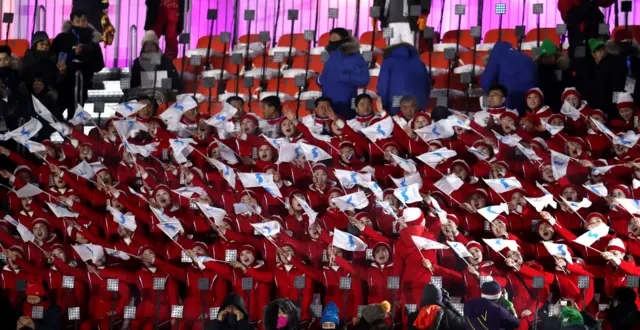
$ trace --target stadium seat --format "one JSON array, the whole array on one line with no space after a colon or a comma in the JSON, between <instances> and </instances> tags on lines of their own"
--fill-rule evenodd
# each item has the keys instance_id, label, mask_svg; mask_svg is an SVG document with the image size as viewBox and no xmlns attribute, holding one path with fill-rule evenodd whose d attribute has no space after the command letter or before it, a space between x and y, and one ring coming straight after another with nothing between
<instances>
[{"instance_id":1,"label":"stadium seat","mask_svg":"<svg viewBox=\"0 0 640 330\"><path fill-rule=\"evenodd\" d=\"M556 34L556 29L554 28L540 28L540 42L541 42L545 39L550 39L554 44L558 45L560 42L560 36ZM534 28L527 33L525 37L525 41L528 42L532 42L537 41L537 29Z\"/></svg>"},{"instance_id":2,"label":"stadium seat","mask_svg":"<svg viewBox=\"0 0 640 330\"><path fill-rule=\"evenodd\" d=\"M387 41L382 36L382 32L378 31L377 33L376 31L376 37L374 45L374 47L383 50L387 47ZM373 37L373 33L372 31L368 31L364 33L360 37L359 41L361 45L371 45L372 37Z\"/></svg>"},{"instance_id":3,"label":"stadium seat","mask_svg":"<svg viewBox=\"0 0 640 330\"><path fill-rule=\"evenodd\" d=\"M502 29L502 31L497 29L493 29L486 32L483 44L492 45L499 41L503 41L511 43L511 45L515 47L518 43L518 39L515 34L515 29Z\"/></svg>"},{"instance_id":4,"label":"stadium seat","mask_svg":"<svg viewBox=\"0 0 640 330\"><path fill-rule=\"evenodd\" d=\"M640 25L629 25L628 28L631 32L633 37L636 41L640 42ZM612 40L613 39L615 32L621 29L623 29L626 27L624 26L619 26L615 27L611 35Z\"/></svg>"},{"instance_id":5,"label":"stadium seat","mask_svg":"<svg viewBox=\"0 0 640 330\"><path fill-rule=\"evenodd\" d=\"M317 47L324 47L328 45L330 41L330 36L329 32L325 32L327 33L322 34L318 39Z\"/></svg>"},{"instance_id":6,"label":"stadium seat","mask_svg":"<svg viewBox=\"0 0 640 330\"><path fill-rule=\"evenodd\" d=\"M20 58L22 58L26 52L30 47L30 45L28 41L24 39L8 39L10 40L4 42L0 42L0 46L6 44L11 48L12 54Z\"/></svg>"},{"instance_id":7,"label":"stadium seat","mask_svg":"<svg viewBox=\"0 0 640 330\"><path fill-rule=\"evenodd\" d=\"M216 52L219 53L223 53L227 51L230 45L226 45L220 41L220 36L218 35L214 35L212 36L211 37L211 49ZM211 36L204 36L200 38L199 37L196 48L205 49L208 47L209 43L209 37Z\"/></svg>"},{"instance_id":8,"label":"stadium seat","mask_svg":"<svg viewBox=\"0 0 640 330\"><path fill-rule=\"evenodd\" d=\"M310 43L304 39L304 34L292 34L294 35L285 34L280 37L277 43L277 48L287 48L291 45L293 45L293 49L295 49L299 52L305 52L308 50Z\"/></svg>"},{"instance_id":9,"label":"stadium seat","mask_svg":"<svg viewBox=\"0 0 640 330\"><path fill-rule=\"evenodd\" d=\"M474 48L475 44L475 40L470 34L470 30L461 30L460 41L460 45L470 49ZM457 30L450 30L445 33L442 39L441 43L451 43L455 44L457 37Z\"/></svg>"}]
</instances>

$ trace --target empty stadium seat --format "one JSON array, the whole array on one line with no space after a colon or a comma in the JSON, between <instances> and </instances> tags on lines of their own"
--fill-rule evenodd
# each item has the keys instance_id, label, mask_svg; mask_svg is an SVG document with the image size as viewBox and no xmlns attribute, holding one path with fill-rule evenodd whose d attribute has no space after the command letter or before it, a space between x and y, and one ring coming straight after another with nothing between
<instances>
[{"instance_id":1,"label":"empty stadium seat","mask_svg":"<svg viewBox=\"0 0 640 330\"><path fill-rule=\"evenodd\" d=\"M474 48L475 44L475 38L471 37L470 30L461 30L460 41L460 45L470 49ZM451 43L455 44L457 39L457 30L450 30L445 33L442 39L441 43Z\"/></svg>"},{"instance_id":2,"label":"empty stadium seat","mask_svg":"<svg viewBox=\"0 0 640 330\"><path fill-rule=\"evenodd\" d=\"M22 58L26 52L30 47L30 45L28 41L24 39L8 39L7 41L1 42L0 40L0 45L7 45L11 48L12 54L18 57Z\"/></svg>"}]
</instances>

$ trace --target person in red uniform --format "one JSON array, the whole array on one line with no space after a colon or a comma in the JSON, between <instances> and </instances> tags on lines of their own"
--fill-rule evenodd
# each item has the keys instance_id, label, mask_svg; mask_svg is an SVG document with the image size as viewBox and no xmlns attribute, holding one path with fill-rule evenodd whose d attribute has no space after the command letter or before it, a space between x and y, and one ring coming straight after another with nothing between
<instances>
[{"instance_id":1,"label":"person in red uniform","mask_svg":"<svg viewBox=\"0 0 640 330\"><path fill-rule=\"evenodd\" d=\"M184 24L185 0L150 0L146 1L147 11L144 29L147 31L153 30L158 37L164 35L166 42L166 54L169 58L174 59L178 56L178 42L177 37L182 32Z\"/></svg>"}]
</instances>

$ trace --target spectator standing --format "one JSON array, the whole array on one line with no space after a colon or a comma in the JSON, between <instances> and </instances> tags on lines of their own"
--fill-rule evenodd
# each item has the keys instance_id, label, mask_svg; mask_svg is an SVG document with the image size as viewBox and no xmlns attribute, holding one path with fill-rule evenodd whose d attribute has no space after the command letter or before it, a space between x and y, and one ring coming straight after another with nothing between
<instances>
[{"instance_id":1,"label":"spectator standing","mask_svg":"<svg viewBox=\"0 0 640 330\"><path fill-rule=\"evenodd\" d=\"M487 94L492 86L497 83L507 87L508 93L506 101L506 107L513 109L523 110L525 106L525 95L529 89L537 86L538 82L535 64L530 56L516 50L508 42L498 41L491 52L484 72L481 77L481 86Z\"/></svg>"},{"instance_id":2,"label":"spectator standing","mask_svg":"<svg viewBox=\"0 0 640 330\"><path fill-rule=\"evenodd\" d=\"M16 329L19 330L23 329L25 330L29 329L33 330L40 329L59 329L61 320L61 309L52 302L48 300L48 294L40 280L34 280L36 279L27 281L27 286L25 292L26 298L20 311L21 316L18 319ZM43 307L43 314L41 318L34 318L32 312L34 307Z\"/></svg>"},{"instance_id":3,"label":"spectator standing","mask_svg":"<svg viewBox=\"0 0 640 330\"><path fill-rule=\"evenodd\" d=\"M154 31L147 31L142 40L142 50L140 56L135 60L131 69L131 88L141 87L142 83L142 72L153 72L154 70L167 72L167 77L171 79L172 83L172 89L180 91L182 90L182 81L177 70L169 57L161 52L159 45L159 41L158 37ZM160 55L160 65L155 65L151 64L151 58L155 55Z\"/></svg>"},{"instance_id":4,"label":"spectator standing","mask_svg":"<svg viewBox=\"0 0 640 330\"><path fill-rule=\"evenodd\" d=\"M604 16L600 9L610 7L614 2L614 0L597 0L593 1L573 0L558 0L558 8L564 21L567 25L568 39L570 47L569 52L570 57L574 56L575 48L591 38L595 38L599 35L598 30L598 25L604 22Z\"/></svg>"},{"instance_id":5,"label":"spectator standing","mask_svg":"<svg viewBox=\"0 0 640 330\"><path fill-rule=\"evenodd\" d=\"M410 44L406 43L401 43L388 47L385 51L377 86L378 94L382 98L384 109L388 109L391 114L397 114L401 108L399 104L394 105L394 98L400 98L406 96L412 96L416 98L418 109L422 110L426 108L429 98L431 87L431 77L427 69L421 59L418 50Z\"/></svg>"},{"instance_id":6,"label":"spectator standing","mask_svg":"<svg viewBox=\"0 0 640 330\"><path fill-rule=\"evenodd\" d=\"M65 61L59 61L58 55L51 52L50 39L46 32L42 31L37 31L32 37L31 44L31 48L27 50L22 60L21 75L23 81L32 81L35 76L40 76L44 79L44 83L54 89L58 89L58 85L62 85L67 75L67 67Z\"/></svg>"},{"instance_id":7,"label":"spectator standing","mask_svg":"<svg viewBox=\"0 0 640 330\"><path fill-rule=\"evenodd\" d=\"M568 56L564 52L559 52L555 44L548 39L545 39L540 46L539 54L533 59L537 67L539 87L543 95L546 105L556 112L560 111L561 105L561 95L565 88L574 86L572 74L570 67L570 61Z\"/></svg>"},{"instance_id":8,"label":"spectator standing","mask_svg":"<svg viewBox=\"0 0 640 330\"><path fill-rule=\"evenodd\" d=\"M226 296L220 308L217 319L207 326L207 330L250 330L254 329L249 322L247 312L245 307L245 303L241 296L233 293L227 296Z\"/></svg>"},{"instance_id":9,"label":"spectator standing","mask_svg":"<svg viewBox=\"0 0 640 330\"><path fill-rule=\"evenodd\" d=\"M464 313L467 324L470 328L480 329L484 328L489 329L515 329L519 327L520 321L517 317L512 303L502 296L502 287L495 281L490 281L482 284L480 298L475 298L465 302L465 306Z\"/></svg>"},{"instance_id":10,"label":"spectator standing","mask_svg":"<svg viewBox=\"0 0 640 330\"><path fill-rule=\"evenodd\" d=\"M640 312L635 302L638 294L632 288L624 287L620 287L615 292L611 303L609 309L605 310L604 322L602 324L602 330L625 330L640 329Z\"/></svg>"},{"instance_id":11,"label":"spectator standing","mask_svg":"<svg viewBox=\"0 0 640 330\"><path fill-rule=\"evenodd\" d=\"M164 35L166 42L166 54L171 59L175 59L178 55L178 35L183 31L184 22L185 0L146 0L147 11L144 29L147 31L153 30L157 36Z\"/></svg>"},{"instance_id":12,"label":"spectator standing","mask_svg":"<svg viewBox=\"0 0 640 330\"><path fill-rule=\"evenodd\" d=\"M0 122L4 121L4 126L0 132L3 133L8 130L14 129L18 127L19 119L22 117L26 117L28 115L23 111L18 111L15 103L18 98L17 90L20 83L20 76L18 71L13 68L12 61L12 52L11 48L3 44L0 48L0 117Z\"/></svg>"},{"instance_id":13,"label":"spectator standing","mask_svg":"<svg viewBox=\"0 0 640 330\"><path fill-rule=\"evenodd\" d=\"M465 330L466 328L462 315L452 307L447 292L442 290L434 285L430 283L424 287L420 304L420 309L416 312L412 313L408 315L408 330Z\"/></svg>"},{"instance_id":14,"label":"spectator standing","mask_svg":"<svg viewBox=\"0 0 640 330\"><path fill-rule=\"evenodd\" d=\"M321 74L318 78L318 83L322 88L322 95L331 98L333 102L333 108L337 115L349 120L354 117L355 113L352 107L352 100L356 97L358 89L367 86L370 78L367 64L359 51L359 44L355 38L349 35L348 30L341 28L336 28L330 31L330 43L325 48L330 55Z\"/></svg>"},{"instance_id":15,"label":"spectator standing","mask_svg":"<svg viewBox=\"0 0 640 330\"><path fill-rule=\"evenodd\" d=\"M383 28L392 28L394 33L388 44L393 45L400 43L407 43L413 45L415 44L415 39L414 32L424 30L428 16L430 8L423 5L423 2L419 0L375 0L373 5L381 7L381 15L380 20ZM412 6L421 6L421 16L415 17L410 15L410 10Z\"/></svg>"}]
</instances>

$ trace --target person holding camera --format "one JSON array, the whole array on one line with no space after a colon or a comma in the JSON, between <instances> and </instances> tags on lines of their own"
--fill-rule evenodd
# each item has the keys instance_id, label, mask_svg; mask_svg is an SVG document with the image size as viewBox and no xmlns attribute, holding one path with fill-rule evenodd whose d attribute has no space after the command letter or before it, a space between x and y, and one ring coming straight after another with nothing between
<instances>
[{"instance_id":1,"label":"person holding camera","mask_svg":"<svg viewBox=\"0 0 640 330\"><path fill-rule=\"evenodd\" d=\"M502 287L495 281L489 281L482 284L481 291L481 297L469 300L465 303L464 312L465 317L468 328L477 329L486 329L493 330L504 329L506 330L519 328L520 322L517 316L513 305L508 299L506 293L503 295Z\"/></svg>"}]
</instances>

